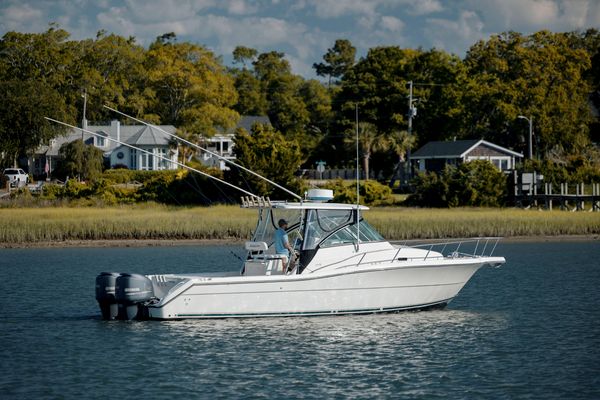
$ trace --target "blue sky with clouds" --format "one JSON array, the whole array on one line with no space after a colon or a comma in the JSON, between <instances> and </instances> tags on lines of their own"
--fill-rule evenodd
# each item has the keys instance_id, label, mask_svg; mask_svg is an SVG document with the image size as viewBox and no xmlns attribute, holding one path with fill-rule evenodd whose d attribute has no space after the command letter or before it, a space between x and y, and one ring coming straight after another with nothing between
<instances>
[{"instance_id":1,"label":"blue sky with clouds","mask_svg":"<svg viewBox=\"0 0 600 400\"><path fill-rule=\"evenodd\" d=\"M321 61L322 56L338 37L348 39L357 47L359 56L365 55L369 48L384 45L429 49L434 47L463 56L470 45L493 34L509 30L530 33L543 29L558 31L583 30L592 27L600 28L600 0L294 0L71 0L1 0L0 5L0 35L12 30L22 32L41 32L47 29L49 23L55 22L71 33L74 39L95 37L96 31L103 30L125 36L135 36L139 44L146 45L165 32L175 32L180 39L205 45L230 64L232 51L238 44L255 48L261 52L275 50L284 52L291 64L294 72L309 77L314 77L312 63Z\"/></svg>"}]
</instances>

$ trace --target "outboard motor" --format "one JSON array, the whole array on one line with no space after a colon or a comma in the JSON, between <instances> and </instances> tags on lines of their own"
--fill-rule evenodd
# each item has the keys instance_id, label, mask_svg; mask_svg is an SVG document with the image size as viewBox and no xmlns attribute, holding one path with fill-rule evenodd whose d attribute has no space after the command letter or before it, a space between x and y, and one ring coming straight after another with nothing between
<instances>
[{"instance_id":1,"label":"outboard motor","mask_svg":"<svg viewBox=\"0 0 600 400\"><path fill-rule=\"evenodd\" d=\"M117 319L124 320L139 319L143 319L144 315L142 304L154 297L153 286L151 280L144 275L123 273L116 280L116 300L118 304L118 312Z\"/></svg>"},{"instance_id":2,"label":"outboard motor","mask_svg":"<svg viewBox=\"0 0 600 400\"><path fill-rule=\"evenodd\" d=\"M101 272L96 278L95 288L96 298L99 304L101 311L103 320L112 320L117 317L118 309L115 293L116 279L121 274L113 272Z\"/></svg>"}]
</instances>

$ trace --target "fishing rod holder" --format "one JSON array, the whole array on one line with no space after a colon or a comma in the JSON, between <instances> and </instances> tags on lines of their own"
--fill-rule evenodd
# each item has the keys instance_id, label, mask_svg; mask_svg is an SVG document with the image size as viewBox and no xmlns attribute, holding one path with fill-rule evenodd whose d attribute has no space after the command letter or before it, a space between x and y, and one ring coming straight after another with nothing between
<instances>
[{"instance_id":1,"label":"fishing rod holder","mask_svg":"<svg viewBox=\"0 0 600 400\"><path fill-rule=\"evenodd\" d=\"M269 197L256 197L242 196L241 199L242 204L241 207L244 208L271 208L272 204Z\"/></svg>"}]
</instances>

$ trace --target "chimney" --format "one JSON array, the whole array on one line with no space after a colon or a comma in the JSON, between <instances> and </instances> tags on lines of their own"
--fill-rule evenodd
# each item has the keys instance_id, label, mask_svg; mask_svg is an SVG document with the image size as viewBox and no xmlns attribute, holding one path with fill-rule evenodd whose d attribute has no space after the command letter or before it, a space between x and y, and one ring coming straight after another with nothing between
<instances>
[{"instance_id":1,"label":"chimney","mask_svg":"<svg viewBox=\"0 0 600 400\"><path fill-rule=\"evenodd\" d=\"M118 120L114 120L112 121L111 122L111 132L115 134L117 142L118 141L120 141L120 123Z\"/></svg>"},{"instance_id":2,"label":"chimney","mask_svg":"<svg viewBox=\"0 0 600 400\"><path fill-rule=\"evenodd\" d=\"M88 128L88 120L85 118L83 118L82 121L82 129L87 130Z\"/></svg>"}]
</instances>

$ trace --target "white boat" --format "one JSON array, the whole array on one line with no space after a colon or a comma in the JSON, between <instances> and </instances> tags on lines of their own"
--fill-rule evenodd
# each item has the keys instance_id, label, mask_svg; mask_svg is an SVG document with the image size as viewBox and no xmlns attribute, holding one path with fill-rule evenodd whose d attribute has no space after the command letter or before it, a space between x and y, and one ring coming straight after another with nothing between
<instances>
[{"instance_id":1,"label":"white boat","mask_svg":"<svg viewBox=\"0 0 600 400\"><path fill-rule=\"evenodd\" d=\"M444 306L454 298L478 269L484 266L499 266L505 262L505 258L492 256L499 238L471 239L471 252L463 252L467 245L466 241L429 244L423 247L391 244L361 217L368 207L312 201L311 194L322 198L323 191L311 191L308 198L301 202L274 202L249 198L243 200L243 207L257 209L258 223L251 241L246 242L247 257L240 269L228 273L139 275L132 274L102 273L97 278L95 292L105 319L167 319L329 315L391 312ZM283 259L274 252L273 235L280 217L289 221L288 235L299 257L293 269L284 274Z\"/></svg>"},{"instance_id":2,"label":"white boat","mask_svg":"<svg viewBox=\"0 0 600 400\"><path fill-rule=\"evenodd\" d=\"M377 313L445 306L454 298L478 269L484 266L498 266L506 262L504 258L492 256L499 238L483 238L464 241L430 244L424 247L393 244L386 240L362 218L365 206L325 202L333 197L331 190L313 189L303 198L278 184L230 160L150 124L106 106L113 111L154 128L190 146L209 153L233 166L256 176L298 200L294 202L272 202L206 173L113 138L106 139L205 176L250 196L243 198L242 207L258 210L258 222L252 238L246 244L247 256L239 268L224 266L223 271L231 268L232 272L205 274L176 274L144 275L103 271L96 279L96 297L104 319L160 319L289 316L302 316ZM279 218L289 221L287 233L298 256L297 262L285 266L281 256L275 255L273 239ZM78 127L47 117L49 121L74 129ZM80 129L89 134L102 136L96 132Z\"/></svg>"}]
</instances>

